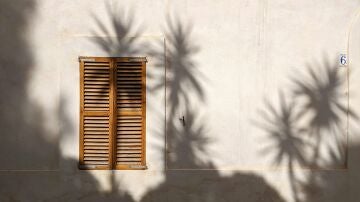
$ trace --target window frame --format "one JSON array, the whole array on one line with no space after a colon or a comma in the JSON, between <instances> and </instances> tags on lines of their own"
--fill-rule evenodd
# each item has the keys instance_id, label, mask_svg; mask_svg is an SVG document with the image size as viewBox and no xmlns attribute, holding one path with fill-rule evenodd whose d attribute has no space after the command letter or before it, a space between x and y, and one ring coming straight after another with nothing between
<instances>
[{"instance_id":1,"label":"window frame","mask_svg":"<svg viewBox=\"0 0 360 202\"><path fill-rule=\"evenodd\" d=\"M147 61L146 57L103 57L83 56L79 56L80 82L80 116L79 139L79 162L78 166L80 170L143 170L147 169L146 162L146 65ZM120 123L117 123L117 118L123 114L130 113L139 114L139 111L131 111L125 112L118 108L118 103L117 88L118 84L117 69L121 67L120 63L127 63L131 64L133 62L137 64L141 63L141 113L141 152L140 156L141 160L141 164L122 164L117 162L117 137L118 139L117 129ZM85 110L85 62L109 62L109 97L108 95L109 105L107 115L101 115L100 111L94 111L90 113ZM108 165L92 165L84 163L84 156L85 150L84 141L85 137L84 132L85 131L84 120L86 116L107 116L109 121L108 126L109 130L108 135ZM99 112L98 115L88 115L91 114L98 114L95 112Z\"/></svg>"}]
</instances>

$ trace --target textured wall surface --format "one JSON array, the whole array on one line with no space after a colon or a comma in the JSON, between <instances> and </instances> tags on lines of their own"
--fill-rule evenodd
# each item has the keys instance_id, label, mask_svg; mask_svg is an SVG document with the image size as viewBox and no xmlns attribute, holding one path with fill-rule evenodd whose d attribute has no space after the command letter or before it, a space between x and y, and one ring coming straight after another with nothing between
<instances>
[{"instance_id":1,"label":"textured wall surface","mask_svg":"<svg viewBox=\"0 0 360 202\"><path fill-rule=\"evenodd\" d=\"M359 97L360 35L360 2L353 0L340 1L230 0L221 1L127 0L87 1L1 0L0 5L0 93L1 127L0 150L0 201L195 201L275 201L314 202L360 201L357 188L360 184L360 143L358 122L360 117ZM79 145L79 56L147 56L147 171L81 171L77 169ZM345 68L339 65L339 54L348 54L348 64ZM185 126L178 120L185 117Z\"/></svg>"}]
</instances>

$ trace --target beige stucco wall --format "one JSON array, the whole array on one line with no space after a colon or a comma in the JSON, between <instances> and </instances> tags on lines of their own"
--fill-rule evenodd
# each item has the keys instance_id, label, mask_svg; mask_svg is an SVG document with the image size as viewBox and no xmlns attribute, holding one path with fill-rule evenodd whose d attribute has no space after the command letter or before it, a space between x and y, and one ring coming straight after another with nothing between
<instances>
[{"instance_id":1,"label":"beige stucco wall","mask_svg":"<svg viewBox=\"0 0 360 202\"><path fill-rule=\"evenodd\" d=\"M0 2L0 26L8 28L0 30L0 40L3 45L0 56L2 98L0 104L2 112L0 153L0 201L212 201L359 201L360 197L356 189L360 181L358 173L360 142L357 123L360 115L357 68L360 64L360 35L359 2L354 0L340 1L291 1L277 0L237 1L233 0L219 1L172 1L168 0L120 1L79 0L73 1L6 1ZM79 141L79 81L78 56L133 56L147 56L147 171L81 171L77 169ZM299 154L288 138L293 135L305 142ZM348 55L349 65L340 68L338 60L341 53ZM183 115L186 121L186 127L179 120ZM302 112L306 114L298 119L294 117ZM105 41L106 46L101 46L100 40ZM294 122L287 122L287 116ZM277 144L282 139L284 144Z\"/></svg>"}]
</instances>

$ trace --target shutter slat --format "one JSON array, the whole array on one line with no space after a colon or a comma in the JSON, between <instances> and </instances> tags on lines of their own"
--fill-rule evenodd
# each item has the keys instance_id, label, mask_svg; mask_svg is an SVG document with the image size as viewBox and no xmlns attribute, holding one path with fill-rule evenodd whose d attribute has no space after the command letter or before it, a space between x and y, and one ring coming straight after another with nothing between
<instances>
[{"instance_id":1,"label":"shutter slat","mask_svg":"<svg viewBox=\"0 0 360 202\"><path fill-rule=\"evenodd\" d=\"M90 66L103 67L109 68L108 63L109 62L85 62L85 66L88 67Z\"/></svg>"},{"instance_id":2,"label":"shutter slat","mask_svg":"<svg viewBox=\"0 0 360 202\"><path fill-rule=\"evenodd\" d=\"M130 119L120 120L118 118L117 122L120 123L126 124L127 123L131 124L138 123L136 124L141 124L141 120L134 119Z\"/></svg>"},{"instance_id":3,"label":"shutter slat","mask_svg":"<svg viewBox=\"0 0 360 202\"><path fill-rule=\"evenodd\" d=\"M137 93L141 94L142 90L140 89L136 89L128 88L124 89L126 88L121 88L117 90L119 91L117 92L122 93L127 93L125 94L132 93Z\"/></svg>"},{"instance_id":4,"label":"shutter slat","mask_svg":"<svg viewBox=\"0 0 360 202\"><path fill-rule=\"evenodd\" d=\"M107 119L89 119L92 117L86 116L86 120L85 118L84 123L91 124L96 124L96 126L103 124L109 124L109 120Z\"/></svg>"},{"instance_id":5,"label":"shutter slat","mask_svg":"<svg viewBox=\"0 0 360 202\"><path fill-rule=\"evenodd\" d=\"M103 92L84 92L84 95L87 96L104 96L104 98L108 99L108 96L105 95L108 95L108 92L101 91Z\"/></svg>"},{"instance_id":6,"label":"shutter slat","mask_svg":"<svg viewBox=\"0 0 360 202\"><path fill-rule=\"evenodd\" d=\"M140 154L119 154L117 155L119 158L128 157L142 157L142 155Z\"/></svg>"},{"instance_id":7,"label":"shutter slat","mask_svg":"<svg viewBox=\"0 0 360 202\"><path fill-rule=\"evenodd\" d=\"M101 90L105 92L107 92L109 89L108 84L106 85L94 84L93 85L90 81L89 84L85 83L85 90L89 90L96 89Z\"/></svg>"},{"instance_id":8,"label":"shutter slat","mask_svg":"<svg viewBox=\"0 0 360 202\"><path fill-rule=\"evenodd\" d=\"M110 76L106 73L85 73L85 77L94 78L107 78Z\"/></svg>"},{"instance_id":9,"label":"shutter slat","mask_svg":"<svg viewBox=\"0 0 360 202\"><path fill-rule=\"evenodd\" d=\"M86 120L108 120L110 119L106 116L95 116L97 117L94 116L92 117L86 117Z\"/></svg>"},{"instance_id":10,"label":"shutter slat","mask_svg":"<svg viewBox=\"0 0 360 202\"><path fill-rule=\"evenodd\" d=\"M140 131L117 131L117 134L120 135L125 135L128 134L126 135L133 134L142 134L142 131L138 130Z\"/></svg>"},{"instance_id":11,"label":"shutter slat","mask_svg":"<svg viewBox=\"0 0 360 202\"><path fill-rule=\"evenodd\" d=\"M117 161L120 162L139 162L143 159L139 158L132 158L121 157L117 158Z\"/></svg>"},{"instance_id":12,"label":"shutter slat","mask_svg":"<svg viewBox=\"0 0 360 202\"><path fill-rule=\"evenodd\" d=\"M99 153L103 154L107 154L110 153L106 150L86 150L85 148L84 153L84 155L90 154L88 155L95 154L99 154Z\"/></svg>"},{"instance_id":13,"label":"shutter slat","mask_svg":"<svg viewBox=\"0 0 360 202\"><path fill-rule=\"evenodd\" d=\"M102 137L104 135L108 135L108 131L84 131L85 136L86 135L89 135L90 138L90 136L93 137L97 136L101 137L100 136Z\"/></svg>"},{"instance_id":14,"label":"shutter slat","mask_svg":"<svg viewBox=\"0 0 360 202\"><path fill-rule=\"evenodd\" d=\"M117 85L118 89L126 89L123 91L127 92L127 89L140 89L141 91L142 86L140 85ZM118 92L123 92L120 90L118 90Z\"/></svg>"},{"instance_id":15,"label":"shutter slat","mask_svg":"<svg viewBox=\"0 0 360 202\"><path fill-rule=\"evenodd\" d=\"M89 92L97 92L99 94L107 94L108 96L109 90L108 89L104 89L92 88L87 88L83 91L91 93Z\"/></svg>"},{"instance_id":16,"label":"shutter slat","mask_svg":"<svg viewBox=\"0 0 360 202\"><path fill-rule=\"evenodd\" d=\"M128 92L120 92L118 91L117 95L120 96L137 96L141 97L142 94L140 93L130 92L132 93Z\"/></svg>"},{"instance_id":17,"label":"shutter slat","mask_svg":"<svg viewBox=\"0 0 360 202\"><path fill-rule=\"evenodd\" d=\"M102 141L97 141L89 142L85 140L85 141L84 145L87 146L107 146L108 144L109 143L100 142Z\"/></svg>"},{"instance_id":18,"label":"shutter slat","mask_svg":"<svg viewBox=\"0 0 360 202\"><path fill-rule=\"evenodd\" d=\"M88 81L93 81L98 82L96 81L103 82L107 82L110 80L107 78L103 78L99 77L99 78L86 77L84 78L85 82Z\"/></svg>"},{"instance_id":19,"label":"shutter slat","mask_svg":"<svg viewBox=\"0 0 360 202\"><path fill-rule=\"evenodd\" d=\"M118 77L117 80L118 81L141 81L141 77L135 78L122 77Z\"/></svg>"},{"instance_id":20,"label":"shutter slat","mask_svg":"<svg viewBox=\"0 0 360 202\"><path fill-rule=\"evenodd\" d=\"M129 149L125 150L125 149L117 151L117 153L122 154L126 154L137 153L141 153L141 149L140 148L137 150L133 150Z\"/></svg>"},{"instance_id":21,"label":"shutter slat","mask_svg":"<svg viewBox=\"0 0 360 202\"><path fill-rule=\"evenodd\" d=\"M141 100L137 100L133 99L135 100L118 100L117 103L121 105L122 104L141 104Z\"/></svg>"},{"instance_id":22,"label":"shutter slat","mask_svg":"<svg viewBox=\"0 0 360 202\"><path fill-rule=\"evenodd\" d=\"M83 159L86 161L86 160L93 161L105 161L106 162L107 161L107 157L99 157L87 156Z\"/></svg>"},{"instance_id":23,"label":"shutter slat","mask_svg":"<svg viewBox=\"0 0 360 202\"><path fill-rule=\"evenodd\" d=\"M106 102L109 103L108 99L109 100L107 97L95 96L85 96L85 101L98 100L100 101L104 100L108 101Z\"/></svg>"},{"instance_id":24,"label":"shutter slat","mask_svg":"<svg viewBox=\"0 0 360 202\"><path fill-rule=\"evenodd\" d=\"M108 157L108 154L98 153L88 153L83 155L86 157Z\"/></svg>"},{"instance_id":25,"label":"shutter slat","mask_svg":"<svg viewBox=\"0 0 360 202\"><path fill-rule=\"evenodd\" d=\"M108 132L109 131L108 128L84 128L85 132L90 131L99 131Z\"/></svg>"},{"instance_id":26,"label":"shutter slat","mask_svg":"<svg viewBox=\"0 0 360 202\"><path fill-rule=\"evenodd\" d=\"M141 121L142 119L142 117L140 116L136 116L128 115L126 116L118 116L118 120L117 118L118 121L127 120L134 120L135 119Z\"/></svg>"},{"instance_id":27,"label":"shutter slat","mask_svg":"<svg viewBox=\"0 0 360 202\"><path fill-rule=\"evenodd\" d=\"M94 68L88 69L88 67L85 67L85 74L89 73L92 74L108 74L109 70L108 72L108 69L103 69L99 68L95 69Z\"/></svg>"},{"instance_id":28,"label":"shutter slat","mask_svg":"<svg viewBox=\"0 0 360 202\"><path fill-rule=\"evenodd\" d=\"M129 105L131 104L124 105L126 104L118 104L117 107L123 110L134 110L141 111L141 105L137 104Z\"/></svg>"},{"instance_id":29,"label":"shutter slat","mask_svg":"<svg viewBox=\"0 0 360 202\"><path fill-rule=\"evenodd\" d=\"M95 122L91 123L86 123L85 121L84 127L91 127L104 128L108 128L109 126L109 124L105 122L106 123L102 122L96 123Z\"/></svg>"},{"instance_id":30,"label":"shutter slat","mask_svg":"<svg viewBox=\"0 0 360 202\"><path fill-rule=\"evenodd\" d=\"M140 127L130 127L121 126L117 128L119 129L117 130L124 131L142 131L142 128Z\"/></svg>"},{"instance_id":31,"label":"shutter slat","mask_svg":"<svg viewBox=\"0 0 360 202\"><path fill-rule=\"evenodd\" d=\"M141 139L141 135L122 135L119 137L117 138L124 139Z\"/></svg>"},{"instance_id":32,"label":"shutter slat","mask_svg":"<svg viewBox=\"0 0 360 202\"><path fill-rule=\"evenodd\" d=\"M93 150L108 150L109 147L107 146L102 146L98 145L100 146L84 146L84 149Z\"/></svg>"},{"instance_id":33,"label":"shutter slat","mask_svg":"<svg viewBox=\"0 0 360 202\"><path fill-rule=\"evenodd\" d=\"M108 144L109 140L108 139L96 138L88 138L84 140L85 143L90 142L97 142L95 143L107 142Z\"/></svg>"},{"instance_id":34,"label":"shutter slat","mask_svg":"<svg viewBox=\"0 0 360 202\"><path fill-rule=\"evenodd\" d=\"M123 139L119 137L117 138L117 142L122 143L126 143L124 142L129 143L127 142L138 143L143 141L140 139L130 139L126 138L128 139Z\"/></svg>"},{"instance_id":35,"label":"shutter slat","mask_svg":"<svg viewBox=\"0 0 360 202\"><path fill-rule=\"evenodd\" d=\"M121 120L116 122L120 123L118 124L122 124L118 127L123 127L136 126L141 127L142 123L140 122L139 121L139 120Z\"/></svg>"}]
</instances>

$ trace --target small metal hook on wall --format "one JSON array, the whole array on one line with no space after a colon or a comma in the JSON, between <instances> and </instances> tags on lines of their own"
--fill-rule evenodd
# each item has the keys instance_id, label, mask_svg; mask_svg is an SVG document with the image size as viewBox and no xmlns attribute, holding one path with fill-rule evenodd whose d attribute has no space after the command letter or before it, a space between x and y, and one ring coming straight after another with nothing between
<instances>
[{"instance_id":1,"label":"small metal hook on wall","mask_svg":"<svg viewBox=\"0 0 360 202\"><path fill-rule=\"evenodd\" d=\"M179 119L182 123L183 126L185 126L185 119L183 115L181 119L180 117Z\"/></svg>"}]
</instances>

